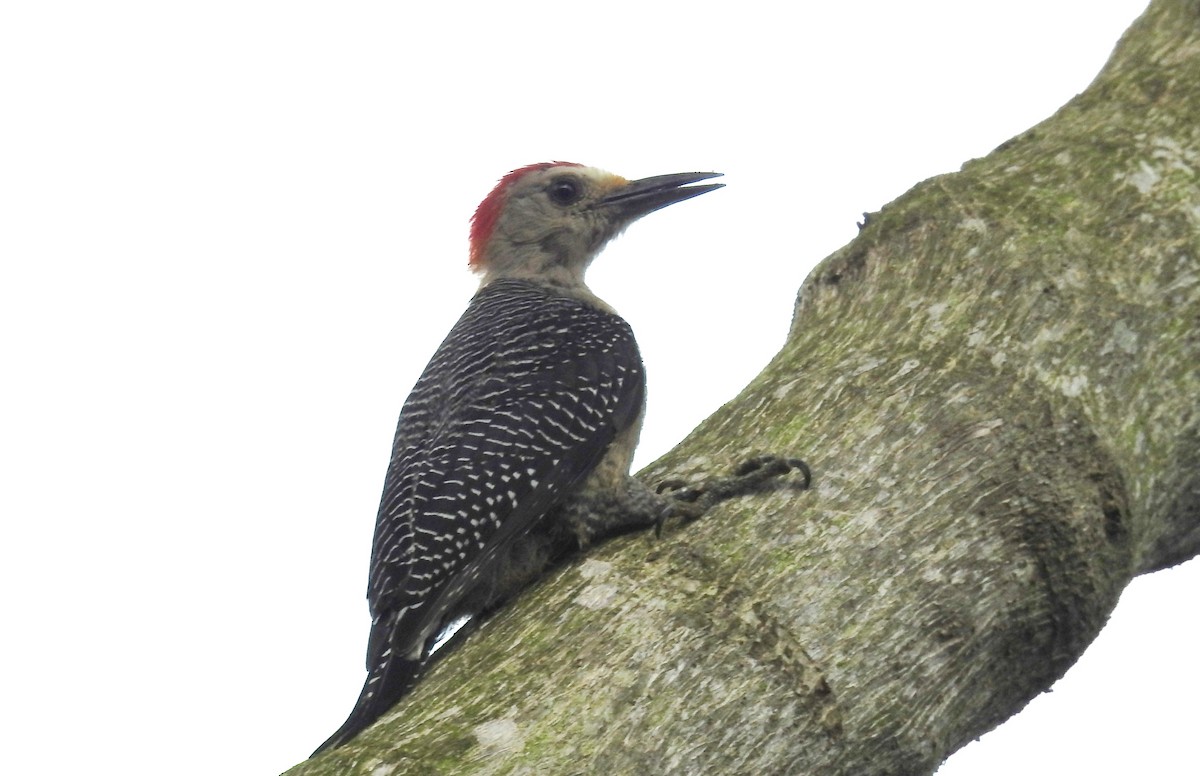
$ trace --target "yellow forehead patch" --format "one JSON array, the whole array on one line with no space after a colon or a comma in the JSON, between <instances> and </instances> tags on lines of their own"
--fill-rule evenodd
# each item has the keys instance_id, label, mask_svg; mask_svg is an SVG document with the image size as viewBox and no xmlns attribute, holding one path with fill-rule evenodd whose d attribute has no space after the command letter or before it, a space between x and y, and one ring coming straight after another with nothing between
<instances>
[{"instance_id":1,"label":"yellow forehead patch","mask_svg":"<svg viewBox=\"0 0 1200 776\"><path fill-rule=\"evenodd\" d=\"M596 187L599 192L604 193L621 188L629 183L628 179L614 174L602 171L597 171L595 178Z\"/></svg>"}]
</instances>

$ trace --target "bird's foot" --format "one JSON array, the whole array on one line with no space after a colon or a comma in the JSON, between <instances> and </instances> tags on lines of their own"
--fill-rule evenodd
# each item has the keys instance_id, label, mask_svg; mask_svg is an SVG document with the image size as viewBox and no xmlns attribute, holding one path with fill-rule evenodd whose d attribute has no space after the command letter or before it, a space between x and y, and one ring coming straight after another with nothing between
<instances>
[{"instance_id":1,"label":"bird's foot","mask_svg":"<svg viewBox=\"0 0 1200 776\"><path fill-rule=\"evenodd\" d=\"M661 534L662 526L669 515L677 515L687 521L697 519L720 501L755 491L765 484L793 471L801 472L803 480L803 489L808 489L812 481L811 469L802 459L772 455L758 455L747 459L736 466L730 475L714 477L693 484L681 479L666 480L658 484L656 492L673 500L671 508L655 526L656 534Z\"/></svg>"}]
</instances>

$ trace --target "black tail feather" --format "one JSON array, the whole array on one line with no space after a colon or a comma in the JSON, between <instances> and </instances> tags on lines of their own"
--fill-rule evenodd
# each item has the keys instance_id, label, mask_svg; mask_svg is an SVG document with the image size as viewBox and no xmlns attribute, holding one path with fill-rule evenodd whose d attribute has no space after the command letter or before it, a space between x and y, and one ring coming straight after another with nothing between
<instances>
[{"instance_id":1,"label":"black tail feather","mask_svg":"<svg viewBox=\"0 0 1200 776\"><path fill-rule=\"evenodd\" d=\"M386 655L369 674L354 708L342 726L313 752L312 757L326 750L336 748L346 743L388 711L415 685L422 667L422 661L416 661L397 656Z\"/></svg>"}]
</instances>

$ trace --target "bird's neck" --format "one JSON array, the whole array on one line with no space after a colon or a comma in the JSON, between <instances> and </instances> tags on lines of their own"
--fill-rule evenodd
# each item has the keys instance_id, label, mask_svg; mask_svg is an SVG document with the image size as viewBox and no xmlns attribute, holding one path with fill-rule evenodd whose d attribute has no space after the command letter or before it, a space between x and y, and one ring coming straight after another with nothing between
<instances>
[{"instance_id":1,"label":"bird's neck","mask_svg":"<svg viewBox=\"0 0 1200 776\"><path fill-rule=\"evenodd\" d=\"M593 293L584 280L588 261L566 262L551 254L540 253L524 256L519 260L490 262L481 280L480 289L501 279L518 280L536 285L555 295L576 298L605 311L616 314L613 308Z\"/></svg>"}]
</instances>

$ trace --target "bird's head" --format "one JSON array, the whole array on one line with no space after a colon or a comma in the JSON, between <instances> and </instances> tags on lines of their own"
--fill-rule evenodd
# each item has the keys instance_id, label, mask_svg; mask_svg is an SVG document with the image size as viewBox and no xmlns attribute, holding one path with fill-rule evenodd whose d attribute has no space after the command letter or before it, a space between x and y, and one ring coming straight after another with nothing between
<instances>
[{"instance_id":1,"label":"bird's head","mask_svg":"<svg viewBox=\"0 0 1200 776\"><path fill-rule=\"evenodd\" d=\"M723 186L723 184L686 185L721 175L713 172L678 173L631 181L601 170L572 163L556 162L524 166L504 176L476 210L470 225L470 266L487 280L503 276L556 277L568 282L580 282L589 263L611 238L643 215Z\"/></svg>"}]
</instances>

